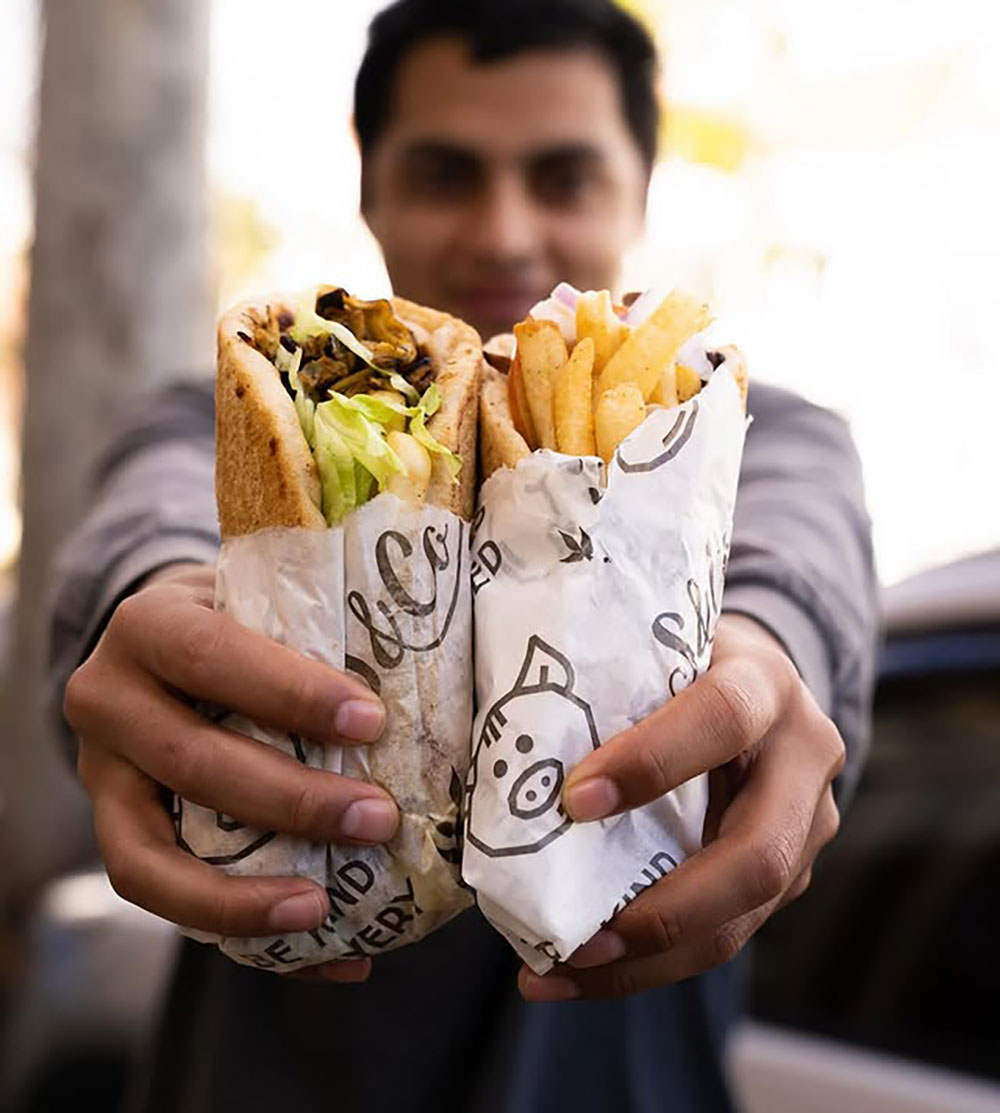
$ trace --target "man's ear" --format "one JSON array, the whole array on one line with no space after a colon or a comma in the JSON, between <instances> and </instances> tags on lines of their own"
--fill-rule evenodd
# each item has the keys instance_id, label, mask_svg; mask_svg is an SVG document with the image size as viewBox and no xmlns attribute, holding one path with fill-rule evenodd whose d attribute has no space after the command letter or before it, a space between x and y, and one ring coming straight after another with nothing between
<instances>
[{"instance_id":1,"label":"man's ear","mask_svg":"<svg viewBox=\"0 0 1000 1113\"><path fill-rule=\"evenodd\" d=\"M370 217L370 186L369 175L366 169L364 157L362 157L361 164L359 186L359 208L360 214L370 231L372 231Z\"/></svg>"},{"instance_id":2,"label":"man's ear","mask_svg":"<svg viewBox=\"0 0 1000 1113\"><path fill-rule=\"evenodd\" d=\"M365 155L361 147L360 140L356 125L354 114L352 113L349 122L349 126L354 145L358 155L360 164L359 195L359 209L360 213L370 231L369 213L370 187Z\"/></svg>"},{"instance_id":3,"label":"man's ear","mask_svg":"<svg viewBox=\"0 0 1000 1113\"><path fill-rule=\"evenodd\" d=\"M634 235L634 242L638 241L645 233L648 211L648 202L652 173L652 166L644 172L640 187L641 191L639 203L636 229Z\"/></svg>"}]
</instances>

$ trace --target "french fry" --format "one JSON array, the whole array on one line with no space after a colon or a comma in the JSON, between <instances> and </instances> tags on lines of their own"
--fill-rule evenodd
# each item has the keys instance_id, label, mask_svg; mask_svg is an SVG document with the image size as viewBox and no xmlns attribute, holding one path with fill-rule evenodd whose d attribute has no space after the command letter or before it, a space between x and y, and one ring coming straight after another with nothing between
<instances>
[{"instance_id":1,"label":"french fry","mask_svg":"<svg viewBox=\"0 0 1000 1113\"><path fill-rule=\"evenodd\" d=\"M522 436L531 451L538 447L538 441L527 401L519 358L515 356L511 361L507 375L509 404L513 423L517 432Z\"/></svg>"},{"instance_id":2,"label":"french fry","mask_svg":"<svg viewBox=\"0 0 1000 1113\"><path fill-rule=\"evenodd\" d=\"M514 328L517 341L517 353L521 368L521 377L528 407L540 448L557 449L552 401L554 376L567 360L568 356L566 345L559 327L551 321L529 318Z\"/></svg>"},{"instance_id":3,"label":"french fry","mask_svg":"<svg viewBox=\"0 0 1000 1113\"><path fill-rule=\"evenodd\" d=\"M618 446L646 417L645 403L640 388L634 383L626 382L611 388L601 394L595 411L595 434L598 453L606 463L610 462Z\"/></svg>"},{"instance_id":4,"label":"french fry","mask_svg":"<svg viewBox=\"0 0 1000 1113\"><path fill-rule=\"evenodd\" d=\"M629 334L629 329L615 314L610 293L604 290L583 292L576 302L576 319L577 341L588 338L594 342L594 375L599 375L611 357Z\"/></svg>"},{"instance_id":5,"label":"french fry","mask_svg":"<svg viewBox=\"0 0 1000 1113\"><path fill-rule=\"evenodd\" d=\"M389 389L381 389L367 392L370 397L390 403L405 406L407 401L404 395L397 391ZM405 414L396 414L390 420L386 426L387 431L404 432L406 427L407 421Z\"/></svg>"},{"instance_id":6,"label":"french fry","mask_svg":"<svg viewBox=\"0 0 1000 1113\"><path fill-rule=\"evenodd\" d=\"M706 328L711 321L707 306L692 296L676 291L666 297L650 317L633 331L607 363L598 380L599 394L623 383L632 382L638 386L645 400L649 399L657 387L663 371L675 358L680 347L692 336Z\"/></svg>"},{"instance_id":7,"label":"french fry","mask_svg":"<svg viewBox=\"0 0 1000 1113\"><path fill-rule=\"evenodd\" d=\"M679 388L678 374L679 370L672 361L662 372L659 380L649 400L650 403L657 404L670 408L677 405Z\"/></svg>"},{"instance_id":8,"label":"french fry","mask_svg":"<svg viewBox=\"0 0 1000 1113\"><path fill-rule=\"evenodd\" d=\"M682 364L677 364L675 373L676 381L676 393L678 402L683 403L700 392L702 383L700 377L696 371Z\"/></svg>"},{"instance_id":9,"label":"french fry","mask_svg":"<svg viewBox=\"0 0 1000 1113\"><path fill-rule=\"evenodd\" d=\"M559 451L573 455L594 455L596 450L592 401L592 380L595 355L595 343L589 336L577 342L567 361L557 373L553 403L556 437Z\"/></svg>"}]
</instances>

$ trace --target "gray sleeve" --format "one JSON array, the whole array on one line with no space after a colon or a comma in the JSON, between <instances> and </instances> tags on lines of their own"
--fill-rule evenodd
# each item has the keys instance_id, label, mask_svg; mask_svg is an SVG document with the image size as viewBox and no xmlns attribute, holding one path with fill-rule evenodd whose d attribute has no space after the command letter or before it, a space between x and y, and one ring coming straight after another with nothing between
<instances>
[{"instance_id":1,"label":"gray sleeve","mask_svg":"<svg viewBox=\"0 0 1000 1113\"><path fill-rule=\"evenodd\" d=\"M89 654L116 605L149 573L166 565L184 561L215 562L219 542L214 491L214 408L211 382L180 383L141 400L128 416L97 467L94 503L83 523L62 546L53 569L48 682L49 705L67 742L71 736L61 714L63 690L71 672Z\"/></svg>"},{"instance_id":2,"label":"gray sleeve","mask_svg":"<svg viewBox=\"0 0 1000 1113\"><path fill-rule=\"evenodd\" d=\"M724 611L747 614L769 629L787 649L808 687L841 731L848 751L847 765L837 784L838 801L849 799L863 766L869 743L869 713L874 671L878 607L869 518L865 512L860 463L845 423L835 415L778 388L753 385L748 408L755 418L748 433L741 472L723 606Z\"/></svg>"}]
</instances>

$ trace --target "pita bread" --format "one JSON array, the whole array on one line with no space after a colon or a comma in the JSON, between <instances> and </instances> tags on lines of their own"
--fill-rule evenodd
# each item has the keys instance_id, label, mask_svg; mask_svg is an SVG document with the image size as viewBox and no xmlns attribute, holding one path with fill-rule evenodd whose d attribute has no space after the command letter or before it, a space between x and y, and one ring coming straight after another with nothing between
<instances>
[{"instance_id":1,"label":"pita bread","mask_svg":"<svg viewBox=\"0 0 1000 1113\"><path fill-rule=\"evenodd\" d=\"M523 458L530 455L531 451L526 441L515 428L509 402L507 377L488 364L484 369L480 400L480 443L482 476L484 480L502 467L514 467Z\"/></svg>"},{"instance_id":2,"label":"pita bread","mask_svg":"<svg viewBox=\"0 0 1000 1113\"><path fill-rule=\"evenodd\" d=\"M509 402L507 376L488 364L484 369L480 400L480 447L482 476L484 480L501 467L513 467L531 451L527 443L515 427ZM720 366L726 366L732 371L739 387L745 412L748 380L746 364L742 353L732 345L716 349L724 358ZM486 349L491 352L500 338L494 338L487 343Z\"/></svg>"},{"instance_id":3,"label":"pita bread","mask_svg":"<svg viewBox=\"0 0 1000 1113\"><path fill-rule=\"evenodd\" d=\"M748 371L746 361L742 353L736 346L727 345L712 349L724 358L719 366L726 366L732 373L739 388L744 414L747 409L748 383Z\"/></svg>"},{"instance_id":4,"label":"pita bread","mask_svg":"<svg viewBox=\"0 0 1000 1113\"><path fill-rule=\"evenodd\" d=\"M216 495L222 538L237 536L270 527L328 528L321 510L320 479L293 402L272 362L283 323L287 326L294 314L292 298L276 298L245 302L225 314L219 322L216 391ZM430 434L464 461L457 484L451 482L442 458L433 455L428 503L446 508L467 519L471 518L475 500L477 415L476 404L483 358L478 334L467 324L446 314L394 297L392 310L413 331L420 354L429 356L442 397L440 409L427 423Z\"/></svg>"}]
</instances>

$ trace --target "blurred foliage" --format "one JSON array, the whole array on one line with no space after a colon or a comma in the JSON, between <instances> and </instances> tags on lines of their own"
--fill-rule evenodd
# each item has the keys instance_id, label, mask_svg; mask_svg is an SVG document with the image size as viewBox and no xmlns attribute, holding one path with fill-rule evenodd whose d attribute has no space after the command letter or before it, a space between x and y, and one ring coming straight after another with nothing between
<instances>
[{"instance_id":1,"label":"blurred foliage","mask_svg":"<svg viewBox=\"0 0 1000 1113\"><path fill-rule=\"evenodd\" d=\"M704 109L692 106L667 104L663 117L660 141L661 151L691 162L709 166L730 173L738 172L752 147L749 128L733 116L718 110Z\"/></svg>"},{"instance_id":2,"label":"blurred foliage","mask_svg":"<svg viewBox=\"0 0 1000 1113\"><path fill-rule=\"evenodd\" d=\"M914 132L962 96L961 84L976 63L973 39L960 46L945 41L914 56L901 52L871 55L855 68L847 58L812 69L809 43L804 40L801 21L781 6L759 0L619 0L619 5L641 20L656 40L664 63L660 93L664 109L660 141L661 153L731 174L739 172L751 154L772 155L793 148L842 146L856 148L872 143L893 142ZM703 66L708 77L691 87L691 65Z\"/></svg>"},{"instance_id":3,"label":"blurred foliage","mask_svg":"<svg viewBox=\"0 0 1000 1113\"><path fill-rule=\"evenodd\" d=\"M665 0L618 0L618 6L627 11L642 22L653 36L657 37L666 17L668 6Z\"/></svg>"},{"instance_id":4,"label":"blurred foliage","mask_svg":"<svg viewBox=\"0 0 1000 1113\"><path fill-rule=\"evenodd\" d=\"M239 196L218 189L212 195L210 209L212 257L219 303L227 303L233 291L243 286L256 275L280 242L280 232L264 215L258 201L253 198Z\"/></svg>"},{"instance_id":5,"label":"blurred foliage","mask_svg":"<svg viewBox=\"0 0 1000 1113\"><path fill-rule=\"evenodd\" d=\"M660 99L663 111L659 143L661 156L668 153L689 162L704 165L730 173L736 172L743 165L750 147L750 134L746 125L733 114L688 104L672 103L667 96L661 77ZM619 5L642 22L653 37L662 53L667 54L670 39L671 9L678 6L665 0L619 0Z\"/></svg>"}]
</instances>

